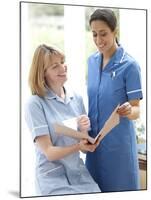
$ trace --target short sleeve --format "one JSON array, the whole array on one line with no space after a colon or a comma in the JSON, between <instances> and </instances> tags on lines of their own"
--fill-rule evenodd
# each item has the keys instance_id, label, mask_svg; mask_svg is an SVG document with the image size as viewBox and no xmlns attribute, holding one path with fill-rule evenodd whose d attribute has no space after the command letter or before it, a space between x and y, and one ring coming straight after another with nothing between
<instances>
[{"instance_id":1,"label":"short sleeve","mask_svg":"<svg viewBox=\"0 0 151 200\"><path fill-rule=\"evenodd\" d=\"M37 136L48 135L49 133L49 131L47 121L45 117L43 109L41 104L39 100L38 102L38 99L31 98L27 104L26 103L25 110L25 118L27 125L29 129L32 134L32 136L33 142Z\"/></svg>"},{"instance_id":2,"label":"short sleeve","mask_svg":"<svg viewBox=\"0 0 151 200\"><path fill-rule=\"evenodd\" d=\"M137 99L141 99L143 98L141 82L141 74L139 65L135 62L132 62L127 69L126 74L126 88L128 99L129 100Z\"/></svg>"}]
</instances>

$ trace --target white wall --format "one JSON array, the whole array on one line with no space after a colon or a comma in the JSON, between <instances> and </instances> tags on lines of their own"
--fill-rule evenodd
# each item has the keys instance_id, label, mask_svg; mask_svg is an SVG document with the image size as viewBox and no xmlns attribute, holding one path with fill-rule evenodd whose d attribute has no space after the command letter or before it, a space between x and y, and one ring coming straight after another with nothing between
<instances>
[{"instance_id":1,"label":"white wall","mask_svg":"<svg viewBox=\"0 0 151 200\"><path fill-rule=\"evenodd\" d=\"M85 7L77 6L64 6L64 33L65 53L68 66L68 78L72 86L77 89L80 90L82 85L85 83L85 69L84 65L85 57Z\"/></svg>"},{"instance_id":2,"label":"white wall","mask_svg":"<svg viewBox=\"0 0 151 200\"><path fill-rule=\"evenodd\" d=\"M143 94L143 100L141 103L141 115L140 117L144 124L145 126L146 122L146 12L143 10L136 10L120 9L120 42L127 52L131 55L137 60L140 65L141 69L142 80Z\"/></svg>"},{"instance_id":3,"label":"white wall","mask_svg":"<svg viewBox=\"0 0 151 200\"><path fill-rule=\"evenodd\" d=\"M85 50L86 45L85 36L85 7L83 6L64 6L64 35L65 53L68 66L68 80L67 84L71 86L74 90L83 96L84 101L87 111L87 92L86 88L85 71L85 61L86 57L85 53L86 49Z\"/></svg>"}]
</instances>

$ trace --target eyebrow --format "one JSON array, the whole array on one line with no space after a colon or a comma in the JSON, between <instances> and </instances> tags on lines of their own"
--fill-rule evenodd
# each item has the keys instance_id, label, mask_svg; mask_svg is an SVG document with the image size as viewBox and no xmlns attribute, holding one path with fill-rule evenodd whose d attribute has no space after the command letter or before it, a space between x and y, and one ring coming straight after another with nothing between
<instances>
[{"instance_id":1,"label":"eyebrow","mask_svg":"<svg viewBox=\"0 0 151 200\"><path fill-rule=\"evenodd\" d=\"M51 66L60 64L56 62L51 65Z\"/></svg>"},{"instance_id":2,"label":"eyebrow","mask_svg":"<svg viewBox=\"0 0 151 200\"><path fill-rule=\"evenodd\" d=\"M99 33L104 32L106 32L106 30L99 30ZM96 31L92 30L93 33L96 33Z\"/></svg>"},{"instance_id":3,"label":"eyebrow","mask_svg":"<svg viewBox=\"0 0 151 200\"><path fill-rule=\"evenodd\" d=\"M52 66L55 65L60 64L60 61L53 63ZM61 60L62 62L62 59ZM63 58L63 60L64 60L64 59Z\"/></svg>"}]
</instances>

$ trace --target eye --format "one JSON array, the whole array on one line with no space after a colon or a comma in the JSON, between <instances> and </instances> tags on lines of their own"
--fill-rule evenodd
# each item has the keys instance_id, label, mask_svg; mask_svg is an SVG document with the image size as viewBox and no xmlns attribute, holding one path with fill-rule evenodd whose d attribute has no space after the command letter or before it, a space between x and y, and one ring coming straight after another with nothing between
<instances>
[{"instance_id":1,"label":"eye","mask_svg":"<svg viewBox=\"0 0 151 200\"><path fill-rule=\"evenodd\" d=\"M105 37L107 34L107 32L101 32L100 35L101 37Z\"/></svg>"},{"instance_id":2,"label":"eye","mask_svg":"<svg viewBox=\"0 0 151 200\"><path fill-rule=\"evenodd\" d=\"M55 69L60 65L56 64L52 66L52 69Z\"/></svg>"},{"instance_id":3,"label":"eye","mask_svg":"<svg viewBox=\"0 0 151 200\"><path fill-rule=\"evenodd\" d=\"M64 64L66 62L63 60L62 59L61 64Z\"/></svg>"},{"instance_id":4,"label":"eye","mask_svg":"<svg viewBox=\"0 0 151 200\"><path fill-rule=\"evenodd\" d=\"M95 33L93 33L93 37L97 37L97 34Z\"/></svg>"}]
</instances>

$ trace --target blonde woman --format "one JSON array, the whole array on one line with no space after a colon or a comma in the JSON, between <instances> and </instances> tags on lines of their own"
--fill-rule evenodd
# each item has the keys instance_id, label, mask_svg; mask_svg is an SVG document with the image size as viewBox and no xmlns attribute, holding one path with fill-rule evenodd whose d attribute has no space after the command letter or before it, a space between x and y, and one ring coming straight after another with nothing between
<instances>
[{"instance_id":1,"label":"blonde woman","mask_svg":"<svg viewBox=\"0 0 151 200\"><path fill-rule=\"evenodd\" d=\"M85 111L82 99L79 95L68 91L64 84L67 79L67 67L65 63L65 57L63 53L56 48L45 45L40 45L36 49L30 71L29 78L29 83L32 95L27 103L25 111L25 116L27 124L32 134L32 138L36 149L36 183L37 195L53 195L68 194L85 193L100 192L99 188L90 175L79 155L79 151L88 151L93 152L97 145L90 145L84 140L78 141L75 139L69 137L56 135L53 128L53 123L63 121L75 117L79 117L77 124L77 128L82 131L86 131L89 129L90 123Z\"/></svg>"}]
</instances>

